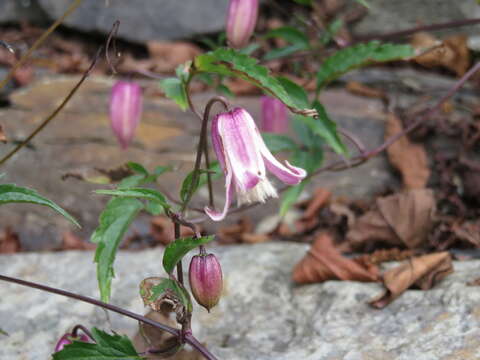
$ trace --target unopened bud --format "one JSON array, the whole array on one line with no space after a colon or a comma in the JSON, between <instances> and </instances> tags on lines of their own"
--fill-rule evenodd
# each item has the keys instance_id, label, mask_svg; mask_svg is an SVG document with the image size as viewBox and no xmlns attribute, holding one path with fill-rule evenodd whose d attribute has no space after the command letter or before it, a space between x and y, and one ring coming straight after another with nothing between
<instances>
[{"instance_id":1,"label":"unopened bud","mask_svg":"<svg viewBox=\"0 0 480 360\"><path fill-rule=\"evenodd\" d=\"M281 101L276 98L265 96L264 95L261 99L262 121L261 126L261 131L279 134L284 134L288 132L289 124L288 115L288 111L285 105Z\"/></svg>"},{"instance_id":2,"label":"unopened bud","mask_svg":"<svg viewBox=\"0 0 480 360\"><path fill-rule=\"evenodd\" d=\"M227 16L226 27L227 39L230 46L239 49L245 47L254 31L258 15L258 9L259 5L258 0L230 0Z\"/></svg>"},{"instance_id":3,"label":"unopened bud","mask_svg":"<svg viewBox=\"0 0 480 360\"><path fill-rule=\"evenodd\" d=\"M189 280L191 289L194 297L199 305L205 307L208 311L218 303L222 292L223 284L223 279L221 267L215 255L211 254L201 254L193 257L190 264L189 271Z\"/></svg>"},{"instance_id":4,"label":"unopened bud","mask_svg":"<svg viewBox=\"0 0 480 360\"><path fill-rule=\"evenodd\" d=\"M74 341L85 342L89 342L89 338L85 335L82 334L75 337L70 333L66 333L60 338L55 347L54 351L55 353L61 351L65 346L70 344Z\"/></svg>"},{"instance_id":5,"label":"unopened bud","mask_svg":"<svg viewBox=\"0 0 480 360\"><path fill-rule=\"evenodd\" d=\"M140 86L134 82L118 81L112 88L110 100L110 122L114 133L123 149L127 148L134 136L136 127L140 121L142 109L142 90Z\"/></svg>"}]
</instances>

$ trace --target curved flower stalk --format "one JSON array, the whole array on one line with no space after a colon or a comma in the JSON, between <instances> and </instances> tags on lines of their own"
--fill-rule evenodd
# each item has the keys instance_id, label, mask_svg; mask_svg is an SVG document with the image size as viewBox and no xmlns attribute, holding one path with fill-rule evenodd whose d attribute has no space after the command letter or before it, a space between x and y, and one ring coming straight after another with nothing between
<instances>
[{"instance_id":1,"label":"curved flower stalk","mask_svg":"<svg viewBox=\"0 0 480 360\"><path fill-rule=\"evenodd\" d=\"M289 125L288 112L287 108L279 99L268 96L262 96L261 101L261 108L262 112L261 125L260 127L261 131L279 134L284 134L288 132Z\"/></svg>"},{"instance_id":2,"label":"curved flower stalk","mask_svg":"<svg viewBox=\"0 0 480 360\"><path fill-rule=\"evenodd\" d=\"M259 4L257 0L230 0L227 15L226 28L227 38L229 45L235 48L240 49L246 46L253 33L257 21Z\"/></svg>"},{"instance_id":3,"label":"curved flower stalk","mask_svg":"<svg viewBox=\"0 0 480 360\"><path fill-rule=\"evenodd\" d=\"M112 129L118 140L122 148L126 150L134 136L136 128L140 122L142 109L142 89L137 83L124 81L118 81L112 88L110 100L110 121Z\"/></svg>"},{"instance_id":4,"label":"curved flower stalk","mask_svg":"<svg viewBox=\"0 0 480 360\"><path fill-rule=\"evenodd\" d=\"M266 170L268 170L284 183L290 185L296 185L307 176L307 172L303 169L290 165L287 160L284 165L277 160L267 148L253 119L247 111L241 108L236 108L228 112L218 114L213 120L211 133L213 147L226 178L226 200L223 211L217 212L209 207L205 207L206 214L214 221L224 220L230 206L235 189L237 196L238 205L255 202L263 202L270 197L278 197L277 192L266 176Z\"/></svg>"}]
</instances>

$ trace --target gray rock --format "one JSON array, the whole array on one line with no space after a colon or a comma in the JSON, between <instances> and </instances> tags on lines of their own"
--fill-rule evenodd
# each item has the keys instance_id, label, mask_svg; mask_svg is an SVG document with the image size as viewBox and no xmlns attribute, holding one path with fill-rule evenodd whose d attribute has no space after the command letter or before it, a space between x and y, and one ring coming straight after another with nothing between
<instances>
[{"instance_id":1,"label":"gray rock","mask_svg":"<svg viewBox=\"0 0 480 360\"><path fill-rule=\"evenodd\" d=\"M171 0L146 1L142 0L85 0L77 10L66 19L65 24L76 29L84 31L96 31L107 34L116 20L120 20L119 36L132 41L141 42L153 40L160 40L186 38L198 34L220 31L224 28L225 17L228 0L185 0L181 1ZM37 0L51 20L60 17L71 3L71 0Z\"/></svg>"},{"instance_id":2,"label":"gray rock","mask_svg":"<svg viewBox=\"0 0 480 360\"><path fill-rule=\"evenodd\" d=\"M37 0L2 0L0 3L0 23L6 23L24 21L37 22L35 23L47 21L44 11L38 6Z\"/></svg>"},{"instance_id":3,"label":"gray rock","mask_svg":"<svg viewBox=\"0 0 480 360\"><path fill-rule=\"evenodd\" d=\"M478 276L479 261L455 262L455 272L430 291L409 290L383 310L373 310L365 303L382 291L378 284L330 281L326 283L295 287L290 280L292 266L305 254L307 246L293 243L270 243L250 246L221 247L213 250L219 257L225 274L225 293L219 305L210 314L196 306L194 310L193 332L219 359L240 360L327 360L340 359L397 360L478 359L480 355L480 288L465 285ZM0 283L1 294L0 313L1 328L9 333L8 337L0 336L0 359L47 359L58 337L76 323L109 329L104 312L89 305L16 285ZM0 257L0 273L55 286L90 296L98 297L92 254L87 252L67 252L46 254L23 254ZM144 277L161 275L161 249L119 254L116 265L116 278L113 284L113 303L137 312L144 312L143 306L137 292L138 284ZM137 332L137 322L112 314L111 328L131 336Z\"/></svg>"},{"instance_id":4,"label":"gray rock","mask_svg":"<svg viewBox=\"0 0 480 360\"><path fill-rule=\"evenodd\" d=\"M407 29L420 24L426 25L470 18L477 18L480 13L480 8L474 1L464 0L451 1L447 0L402 1L380 0L367 0L370 7L367 14L357 25L354 29L360 33L383 33L397 31ZM472 33L470 34L478 33L479 25L462 28L462 32ZM456 29L453 31L457 32L460 30Z\"/></svg>"}]
</instances>

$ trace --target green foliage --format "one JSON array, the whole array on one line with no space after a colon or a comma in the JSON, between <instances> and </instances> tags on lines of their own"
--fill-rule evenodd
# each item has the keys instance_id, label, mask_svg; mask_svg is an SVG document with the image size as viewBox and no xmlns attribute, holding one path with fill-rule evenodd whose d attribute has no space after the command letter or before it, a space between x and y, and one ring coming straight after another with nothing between
<instances>
[{"instance_id":1,"label":"green foliage","mask_svg":"<svg viewBox=\"0 0 480 360\"><path fill-rule=\"evenodd\" d=\"M304 109L292 99L279 81L270 75L268 69L257 64L257 59L245 55L233 49L220 48L214 51L197 56L194 61L194 67L196 72L207 72L219 74L225 76L237 77L247 81L257 86L270 95L276 97L286 105L293 111L299 112Z\"/></svg>"},{"instance_id":2,"label":"green foliage","mask_svg":"<svg viewBox=\"0 0 480 360\"><path fill-rule=\"evenodd\" d=\"M304 88L287 78L280 76L276 78L284 88L291 98L300 106L305 108L309 107L309 103L308 96Z\"/></svg>"},{"instance_id":3,"label":"green foliage","mask_svg":"<svg viewBox=\"0 0 480 360\"><path fill-rule=\"evenodd\" d=\"M132 162L127 163L127 165L131 170L138 173L125 178L120 182L117 188L120 189L125 189L135 187L142 185L156 182L158 177L162 174L166 172L171 170L171 167L165 166L157 166L151 174L140 164Z\"/></svg>"},{"instance_id":4,"label":"green foliage","mask_svg":"<svg viewBox=\"0 0 480 360\"><path fill-rule=\"evenodd\" d=\"M160 86L164 92L167 97L175 102L181 109L185 111L188 107L188 103L185 85L183 81L178 78L168 78L166 79L160 80Z\"/></svg>"},{"instance_id":5,"label":"green foliage","mask_svg":"<svg viewBox=\"0 0 480 360\"><path fill-rule=\"evenodd\" d=\"M262 132L262 136L264 141L267 146L272 153L275 153L283 151L290 151L295 150L298 146L292 139L287 136L273 133Z\"/></svg>"},{"instance_id":6,"label":"green foliage","mask_svg":"<svg viewBox=\"0 0 480 360\"><path fill-rule=\"evenodd\" d=\"M142 203L136 199L125 197L117 197L110 200L100 216L99 225L91 237L91 241L98 244L96 251L94 260L97 264L97 277L102 301L108 302L111 291L111 283L114 273L113 265L118 247L126 232L129 226L140 210L144 207Z\"/></svg>"},{"instance_id":7,"label":"green foliage","mask_svg":"<svg viewBox=\"0 0 480 360\"><path fill-rule=\"evenodd\" d=\"M90 343L75 341L71 344L65 346L63 350L52 355L54 360L135 360L146 359L137 353L132 343L128 337L115 334L111 335L103 331L93 327L92 331L92 335L96 343Z\"/></svg>"},{"instance_id":8,"label":"green foliage","mask_svg":"<svg viewBox=\"0 0 480 360\"><path fill-rule=\"evenodd\" d=\"M0 205L10 203L29 203L46 206L52 209L66 218L71 222L77 226L80 227L79 223L69 214L64 210L53 202L41 196L35 191L31 189L26 188L17 186L13 184L0 184Z\"/></svg>"},{"instance_id":9,"label":"green foliage","mask_svg":"<svg viewBox=\"0 0 480 360\"><path fill-rule=\"evenodd\" d=\"M413 48L409 45L402 45L387 43L382 43L378 41L371 41L371 42L341 49L331 56L327 58L321 66L317 74L317 90L320 90L330 82L336 79L350 70L364 66L374 62L384 62L409 58L414 55Z\"/></svg>"},{"instance_id":10,"label":"green foliage","mask_svg":"<svg viewBox=\"0 0 480 360\"><path fill-rule=\"evenodd\" d=\"M289 187L282 195L280 205L280 209L279 214L281 217L285 216L285 215L292 205L295 203L302 192L307 182L303 181L301 183L294 186Z\"/></svg>"},{"instance_id":11,"label":"green foliage","mask_svg":"<svg viewBox=\"0 0 480 360\"><path fill-rule=\"evenodd\" d=\"M184 287L176 281L166 278L155 277L153 278L148 278L142 281L140 285L140 293L145 305L151 305L166 295L173 296L184 306L186 311L190 313L192 312L193 308L190 295Z\"/></svg>"},{"instance_id":12,"label":"green foliage","mask_svg":"<svg viewBox=\"0 0 480 360\"><path fill-rule=\"evenodd\" d=\"M206 184L208 180L207 176L207 172L210 172L212 180L214 180L220 177L222 173L219 163L216 161L211 163L208 171L201 169L199 174L197 178L196 184L192 185L194 171L189 172L183 181L180 191L180 197L181 201L186 202L189 194L190 189L193 185L192 192L192 197L198 189Z\"/></svg>"},{"instance_id":13,"label":"green foliage","mask_svg":"<svg viewBox=\"0 0 480 360\"><path fill-rule=\"evenodd\" d=\"M309 50L310 48L309 39L304 33L297 29L289 26L285 26L283 27L277 28L270 31L265 35L265 38L279 37L291 44L287 46L269 51L264 57L264 60L270 60L287 56L296 52L299 51Z\"/></svg>"},{"instance_id":14,"label":"green foliage","mask_svg":"<svg viewBox=\"0 0 480 360\"><path fill-rule=\"evenodd\" d=\"M172 273L177 263L190 251L195 248L199 246L207 243L213 240L215 236L203 236L205 237L196 238L192 237L177 239L173 242L168 245L165 249L163 257L163 266L165 270L168 274Z\"/></svg>"},{"instance_id":15,"label":"green foliage","mask_svg":"<svg viewBox=\"0 0 480 360\"><path fill-rule=\"evenodd\" d=\"M320 41L323 45L327 45L333 38L336 34L342 27L344 23L342 19L337 19L328 24L328 25L324 34L321 35Z\"/></svg>"},{"instance_id":16,"label":"green foliage","mask_svg":"<svg viewBox=\"0 0 480 360\"><path fill-rule=\"evenodd\" d=\"M130 198L137 198L149 200L155 202L159 204L166 209L171 208L167 201L164 195L157 191L152 189L136 187L132 187L134 188L129 188L113 190L96 190L95 192L98 194L109 195Z\"/></svg>"},{"instance_id":17,"label":"green foliage","mask_svg":"<svg viewBox=\"0 0 480 360\"><path fill-rule=\"evenodd\" d=\"M334 151L338 153L343 155L347 155L347 148L343 143L338 135L336 128L336 124L330 119L323 106L317 101L314 102L314 107L317 111L319 115L318 119L302 116L298 116L297 119L307 125L313 133L321 137L325 140L327 144L331 146Z\"/></svg>"}]
</instances>

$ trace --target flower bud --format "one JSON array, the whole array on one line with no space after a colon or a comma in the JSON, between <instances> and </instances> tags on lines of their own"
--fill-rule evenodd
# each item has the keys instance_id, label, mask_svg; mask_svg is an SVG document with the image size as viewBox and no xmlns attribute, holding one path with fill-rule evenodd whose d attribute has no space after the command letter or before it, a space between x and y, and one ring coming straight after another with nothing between
<instances>
[{"instance_id":1,"label":"flower bud","mask_svg":"<svg viewBox=\"0 0 480 360\"><path fill-rule=\"evenodd\" d=\"M193 257L190 264L189 271L189 280L192 293L198 304L206 308L208 311L218 303L222 292L223 284L223 280L221 267L215 255L211 254L201 254Z\"/></svg>"},{"instance_id":2,"label":"flower bud","mask_svg":"<svg viewBox=\"0 0 480 360\"><path fill-rule=\"evenodd\" d=\"M276 98L265 96L264 95L261 99L262 120L261 127L261 131L279 134L284 134L288 132L288 126L289 128L288 119L288 112L286 107L281 101Z\"/></svg>"},{"instance_id":3,"label":"flower bud","mask_svg":"<svg viewBox=\"0 0 480 360\"><path fill-rule=\"evenodd\" d=\"M258 0L230 0L227 14L226 29L227 37L229 45L238 49L245 47L253 33L257 20L259 3L258 5Z\"/></svg>"},{"instance_id":4,"label":"flower bud","mask_svg":"<svg viewBox=\"0 0 480 360\"><path fill-rule=\"evenodd\" d=\"M133 138L137 126L141 118L142 106L142 90L140 86L134 82L118 81L112 88L110 100L110 121L112 129L123 149L127 148Z\"/></svg>"},{"instance_id":5,"label":"flower bud","mask_svg":"<svg viewBox=\"0 0 480 360\"><path fill-rule=\"evenodd\" d=\"M81 335L75 337L70 333L66 333L60 338L55 347L54 352L54 353L59 352L67 345L71 344L73 341L88 342L89 342L89 338L85 335L81 334Z\"/></svg>"}]
</instances>

